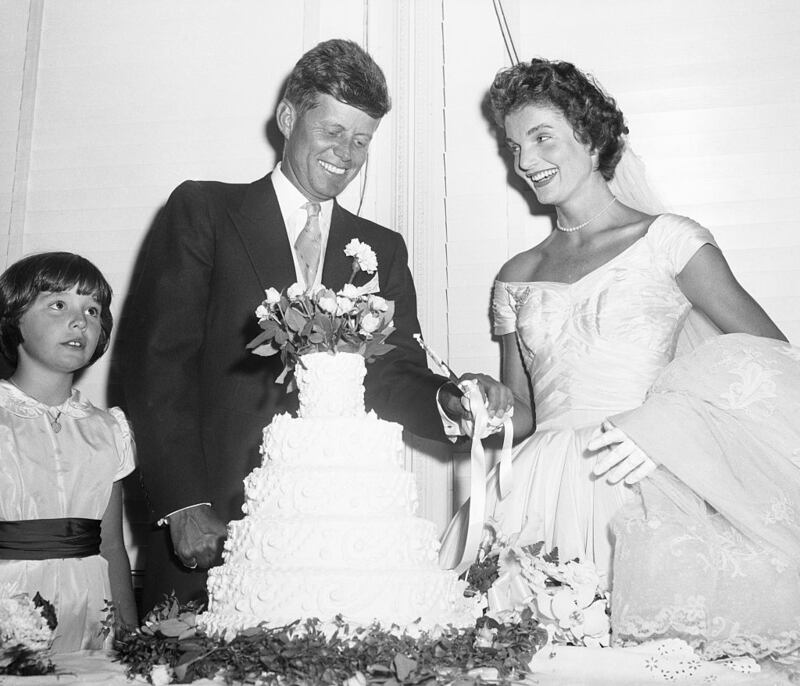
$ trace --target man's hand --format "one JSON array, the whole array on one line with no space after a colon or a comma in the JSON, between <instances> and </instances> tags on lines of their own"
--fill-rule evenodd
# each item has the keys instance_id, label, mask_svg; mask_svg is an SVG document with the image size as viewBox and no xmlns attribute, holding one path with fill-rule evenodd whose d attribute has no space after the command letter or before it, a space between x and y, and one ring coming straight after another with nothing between
<instances>
[{"instance_id":1,"label":"man's hand","mask_svg":"<svg viewBox=\"0 0 800 686\"><path fill-rule=\"evenodd\" d=\"M606 455L599 459L593 469L593 473L598 477L605 474L608 482L614 484L624 479L624 483L628 485L637 483L654 471L658 465L643 452L623 431L606 420L602 425L594 432L587 445L588 450L595 451L606 448L610 448Z\"/></svg>"},{"instance_id":2,"label":"man's hand","mask_svg":"<svg viewBox=\"0 0 800 686\"><path fill-rule=\"evenodd\" d=\"M510 411L513 407L513 395L510 389L503 384L486 375L466 373L459 378L459 385L463 385L470 381L477 381L490 422L494 420L501 421ZM441 388L439 396L442 408L451 419L472 421L474 418L468 397L459 386L453 383L447 383Z\"/></svg>"},{"instance_id":3,"label":"man's hand","mask_svg":"<svg viewBox=\"0 0 800 686\"><path fill-rule=\"evenodd\" d=\"M220 561L223 543L227 534L227 526L208 505L198 505L170 515L169 521L170 534L175 554L186 567L192 569L198 567L206 569L216 564Z\"/></svg>"},{"instance_id":4,"label":"man's hand","mask_svg":"<svg viewBox=\"0 0 800 686\"><path fill-rule=\"evenodd\" d=\"M500 431L506 419L513 415L513 395L510 389L488 376L480 374L466 374L459 378L458 385L450 382L440 388L438 398L441 408L453 422L457 424L461 433L472 437L474 433L477 409L476 405L485 408L486 416L479 438L484 438Z\"/></svg>"}]
</instances>

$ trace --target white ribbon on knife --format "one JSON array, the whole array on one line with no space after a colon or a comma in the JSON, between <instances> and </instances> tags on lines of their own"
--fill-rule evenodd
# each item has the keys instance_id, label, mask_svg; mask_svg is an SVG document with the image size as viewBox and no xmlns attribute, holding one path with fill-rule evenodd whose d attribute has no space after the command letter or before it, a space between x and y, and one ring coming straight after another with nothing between
<instances>
[{"instance_id":1,"label":"white ribbon on knife","mask_svg":"<svg viewBox=\"0 0 800 686\"><path fill-rule=\"evenodd\" d=\"M481 439L502 429L504 433L503 442L498 468L498 487L500 500L505 498L512 489L512 457L511 453L513 434L513 428L511 420L513 409L499 419L489 419L485 402L478 383L473 380L460 382L459 386L467 397L473 418L472 427L469 518L465 545L459 562L454 569L458 576L469 568L476 560L483 537L483 531L486 514L486 454ZM466 429L469 434L470 427L467 423Z\"/></svg>"}]
</instances>

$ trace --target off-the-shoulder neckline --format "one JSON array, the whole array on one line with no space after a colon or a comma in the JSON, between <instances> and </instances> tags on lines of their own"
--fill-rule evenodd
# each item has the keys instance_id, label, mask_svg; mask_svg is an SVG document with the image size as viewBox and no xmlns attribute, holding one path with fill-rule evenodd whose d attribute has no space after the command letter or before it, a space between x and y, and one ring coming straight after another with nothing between
<instances>
[{"instance_id":1,"label":"off-the-shoulder neckline","mask_svg":"<svg viewBox=\"0 0 800 686\"><path fill-rule=\"evenodd\" d=\"M585 280L608 267L638 246L649 236L655 224L668 214L661 214L656 216L649 226L647 231L624 249L599 266L591 270L579 278L572 282L554 281L541 280L533 281L505 281L497 279L498 283L512 285L551 285L567 287L575 286L581 283Z\"/></svg>"}]
</instances>

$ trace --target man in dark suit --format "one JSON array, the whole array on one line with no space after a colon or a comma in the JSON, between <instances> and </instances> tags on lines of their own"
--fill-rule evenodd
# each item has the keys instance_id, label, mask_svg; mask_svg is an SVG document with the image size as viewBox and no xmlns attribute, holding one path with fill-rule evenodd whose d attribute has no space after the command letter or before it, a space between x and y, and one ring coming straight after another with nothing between
<instances>
[{"instance_id":1,"label":"man in dark suit","mask_svg":"<svg viewBox=\"0 0 800 686\"><path fill-rule=\"evenodd\" d=\"M133 423L143 481L153 512L168 528L155 529L149 543L142 609L147 610L173 588L183 601L205 596L206 569L218 561L227 521L241 516L244 477L258 464L262 429L276 413L294 411L297 399L275 380L283 368L279 356L265 358L252 355L245 346L259 331L254 313L268 287L281 289L298 281L308 288L321 284L339 290L349 279L352 262L343 249L353 237L371 246L378 258L379 294L395 303L393 351L368 366L365 400L382 418L399 422L421 436L445 440L437 402L452 418L467 414L457 387L427 370L425 356L411 336L418 331L416 296L401 235L348 212L334 200L362 169L373 134L391 106L383 73L368 54L351 41L331 40L314 47L296 64L277 109L277 124L286 141L281 162L269 175L251 184L185 181L173 192L147 239L127 308L127 334L123 340L123 380L128 410ZM511 403L510 392L486 376L480 378L492 415L501 415ZM320 253L310 264L296 241L310 220L312 204L321 240L316 243Z\"/></svg>"}]
</instances>

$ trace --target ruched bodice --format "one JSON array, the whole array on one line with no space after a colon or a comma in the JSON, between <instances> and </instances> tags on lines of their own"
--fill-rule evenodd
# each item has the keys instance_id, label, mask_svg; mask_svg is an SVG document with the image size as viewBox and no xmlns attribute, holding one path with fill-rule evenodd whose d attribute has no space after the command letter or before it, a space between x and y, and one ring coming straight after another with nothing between
<instances>
[{"instance_id":1,"label":"ruched bodice","mask_svg":"<svg viewBox=\"0 0 800 686\"><path fill-rule=\"evenodd\" d=\"M630 496L630 488L593 477L592 468L601 455L585 448L593 432L608 417L640 406L658 375L674 357L679 335L692 306L677 285L677 275L703 244L716 245L710 232L689 218L666 214L655 218L646 234L619 254L574 283L544 282L495 282L493 302L494 334L515 334L524 363L531 379L536 416L536 433L516 447L513 468L515 488L503 499L498 499L494 472L487 481L487 515L508 535L520 532L521 539L558 547L565 557L579 557L596 562L602 573L608 570L611 561L610 520ZM467 511L462 507L443 539L441 560L447 566L460 552Z\"/></svg>"},{"instance_id":2,"label":"ruched bodice","mask_svg":"<svg viewBox=\"0 0 800 686\"><path fill-rule=\"evenodd\" d=\"M493 302L495 332L501 335L516 330L524 362L531 377L539 428L574 427L586 423L598 423L610 414L638 406L661 369L674 357L678 334L691 305L677 286L675 275L703 242L714 242L709 233L689 220L671 215L662 215L654 221L648 233L610 261L572 284L553 282L496 282Z\"/></svg>"}]
</instances>

